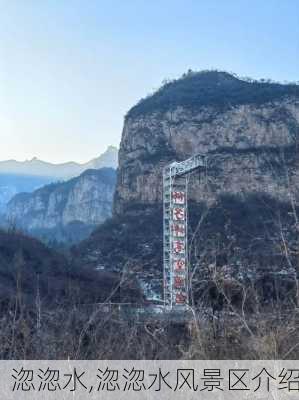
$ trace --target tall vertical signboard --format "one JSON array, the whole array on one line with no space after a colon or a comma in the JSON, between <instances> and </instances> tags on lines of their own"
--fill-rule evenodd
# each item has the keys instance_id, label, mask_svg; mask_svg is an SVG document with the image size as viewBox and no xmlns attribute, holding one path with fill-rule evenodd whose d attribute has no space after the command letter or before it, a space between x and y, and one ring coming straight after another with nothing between
<instances>
[{"instance_id":1,"label":"tall vertical signboard","mask_svg":"<svg viewBox=\"0 0 299 400\"><path fill-rule=\"evenodd\" d=\"M164 303L165 307L172 308L176 307L182 310L189 305L189 284L187 236L188 227L187 204L187 192L188 174L198 169L203 170L207 168L205 155L198 154L182 162L174 162L165 167L163 171L163 267L164 275L163 279L164 285Z\"/></svg>"},{"instance_id":2,"label":"tall vertical signboard","mask_svg":"<svg viewBox=\"0 0 299 400\"><path fill-rule=\"evenodd\" d=\"M188 302L188 287L187 264L187 198L186 187L182 186L178 188L174 185L171 193L172 199L171 227L172 245L171 253L172 267L172 299L173 305L186 305Z\"/></svg>"},{"instance_id":3,"label":"tall vertical signboard","mask_svg":"<svg viewBox=\"0 0 299 400\"><path fill-rule=\"evenodd\" d=\"M188 305L188 271L187 248L187 184L186 177L176 176L172 168L166 168L164 172L164 178L163 182L164 186L164 257L164 298L165 306L172 308L177 306L181 308Z\"/></svg>"}]
</instances>

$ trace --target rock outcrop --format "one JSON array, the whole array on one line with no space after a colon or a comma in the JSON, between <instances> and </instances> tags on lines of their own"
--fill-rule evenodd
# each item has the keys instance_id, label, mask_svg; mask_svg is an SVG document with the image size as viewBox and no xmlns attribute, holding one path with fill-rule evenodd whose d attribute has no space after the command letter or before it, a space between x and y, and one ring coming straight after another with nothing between
<instances>
[{"instance_id":1,"label":"rock outcrop","mask_svg":"<svg viewBox=\"0 0 299 400\"><path fill-rule=\"evenodd\" d=\"M49 231L54 231L60 228L69 226L75 223L80 223L86 226L93 227L103 222L111 215L112 203L115 185L116 173L114 169L107 168L96 170L87 170L78 177L65 182L47 185L31 193L21 193L17 195L8 203L7 210L7 218L19 227L31 233Z\"/></svg>"},{"instance_id":2,"label":"rock outcrop","mask_svg":"<svg viewBox=\"0 0 299 400\"><path fill-rule=\"evenodd\" d=\"M116 169L117 167L118 150L115 146L110 146L100 156L89 161L81 164L73 162L68 162L61 164L54 164L43 161L36 158L21 162L14 160L0 161L0 214L5 213L6 205L16 194L24 192L30 193L45 185L62 180L66 180L78 176L85 171L89 169L111 168Z\"/></svg>"},{"instance_id":3,"label":"rock outcrop","mask_svg":"<svg viewBox=\"0 0 299 400\"><path fill-rule=\"evenodd\" d=\"M210 154L210 168L206 172L206 176L199 189L191 190L191 199L206 200L208 192L211 200L220 191L232 193L243 191L252 192L264 191L287 200L290 185L298 187L298 161L295 156L295 151L299 141L299 87L266 83L245 82L225 73L206 72L188 76L161 89L156 104L152 98L146 99L132 109L126 117L119 154L119 169L114 208L116 214L120 214L134 203L153 204L162 200L162 166L175 160L180 161L198 153ZM288 183L283 175L285 161L292 164ZM171 89L172 96L167 103L165 93ZM211 182L203 189L203 182ZM181 87L185 83L185 92Z\"/></svg>"}]
</instances>

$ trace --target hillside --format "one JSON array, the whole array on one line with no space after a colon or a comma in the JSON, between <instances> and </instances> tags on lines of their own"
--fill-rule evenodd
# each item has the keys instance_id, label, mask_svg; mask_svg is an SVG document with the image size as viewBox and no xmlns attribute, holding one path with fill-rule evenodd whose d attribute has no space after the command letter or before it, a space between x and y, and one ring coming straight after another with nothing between
<instances>
[{"instance_id":1,"label":"hillside","mask_svg":"<svg viewBox=\"0 0 299 400\"><path fill-rule=\"evenodd\" d=\"M192 240L191 251L194 301L198 302L205 293L205 303L214 308L221 296L216 288L216 277L236 290L235 301L240 294L238 288L249 285L259 290L262 298L268 291L278 300L282 296L290 301L290 294L294 288L296 275L298 236L299 168L298 146L299 132L299 86L266 82L244 81L226 73L213 71L188 74L179 80L168 83L151 96L141 101L128 112L125 120L119 154L119 161L113 218L94 232L90 238L79 246L76 255L80 254L83 263L93 264L101 261L107 270L121 268L129 259L148 299L161 294L162 286L162 168L174 160L179 161L198 153L207 154L208 164L206 172L191 174L189 185L190 218L189 235ZM206 284L199 288L199 283L204 275Z\"/></svg>"},{"instance_id":2,"label":"hillside","mask_svg":"<svg viewBox=\"0 0 299 400\"><path fill-rule=\"evenodd\" d=\"M86 340L81 344L83 334L95 317L93 305L98 302L113 301L131 301L141 296L132 279L126 284L122 294L119 288L120 280L118 275L96 269L84 268L74 263L70 264L66 257L50 249L37 240L15 231L0 231L0 308L1 312L0 325L0 359L57 359L66 358L70 354L74 359L78 353L84 358L88 349L90 359L98 347Z\"/></svg>"},{"instance_id":3,"label":"hillside","mask_svg":"<svg viewBox=\"0 0 299 400\"><path fill-rule=\"evenodd\" d=\"M35 236L48 240L64 241L70 243L76 242L87 236L96 225L101 223L111 216L112 204L116 178L115 170L111 168L103 168L98 170L94 169L83 172L80 176L64 182L49 184L31 193L21 193L12 198L7 206L6 218L11 225L11 223Z\"/></svg>"},{"instance_id":4,"label":"hillside","mask_svg":"<svg viewBox=\"0 0 299 400\"><path fill-rule=\"evenodd\" d=\"M271 189L271 185L279 182L273 178L268 158L276 162L270 152L291 147L291 152L297 147L299 131L299 98L298 85L280 85L273 83L244 82L226 73L205 72L188 76L164 86L156 93L128 111L124 126L119 154L119 171L114 208L116 213L122 213L131 202L152 204L161 201L162 185L162 166L175 160L183 160L197 153L220 152L227 161L227 167L239 173L240 177L230 173L231 179L225 190L239 193L238 183L254 191ZM186 92L181 90L186 84L195 98L200 100L189 103L184 101ZM207 87L212 91L218 100L213 102L203 95ZM161 106L150 111L150 106L157 96L162 102ZM239 179L243 174L248 175L251 169L262 179L260 180L250 176L246 179ZM229 101L231 90L231 84L238 95L233 103ZM163 94L171 93L171 99L178 98L176 103L169 102ZM193 193L199 201L198 193L206 193L198 186ZM243 166L251 164L250 170L238 165L240 159ZM261 93L256 89L259 85L264 89ZM220 99L226 107L219 107ZM258 173L262 167L266 175ZM217 161L217 165L222 169L222 163ZM212 196L214 192L207 188ZM233 186L234 179L238 184ZM264 92L269 93L265 98ZM135 113L136 109L141 112Z\"/></svg>"}]
</instances>

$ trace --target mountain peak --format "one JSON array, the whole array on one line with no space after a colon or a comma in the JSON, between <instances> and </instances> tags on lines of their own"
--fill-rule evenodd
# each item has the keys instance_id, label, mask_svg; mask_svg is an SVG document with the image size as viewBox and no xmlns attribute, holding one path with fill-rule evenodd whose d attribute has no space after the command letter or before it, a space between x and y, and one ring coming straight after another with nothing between
<instances>
[{"instance_id":1,"label":"mountain peak","mask_svg":"<svg viewBox=\"0 0 299 400\"><path fill-rule=\"evenodd\" d=\"M223 71L217 71L213 70L194 72L190 70L178 79L167 81L153 94L141 100L128 112L127 117L135 117L139 115L155 112L163 112L174 109L180 106L192 109L209 106L219 110L230 108L236 105L251 104L258 105L280 99L286 96L294 96L299 99L299 85L295 84L283 84L263 79L258 81L248 78L240 78L233 74Z\"/></svg>"},{"instance_id":2,"label":"mountain peak","mask_svg":"<svg viewBox=\"0 0 299 400\"><path fill-rule=\"evenodd\" d=\"M61 179L68 179L79 175L87 169L99 169L105 167L117 169L118 160L118 149L113 146L109 146L106 151L96 158L86 163L81 164L74 162L67 162L60 164L55 164L43 161L34 156L31 160L28 160L21 162L13 160L4 161L0 161L0 174L8 174L23 175L44 177L53 178L54 180Z\"/></svg>"},{"instance_id":3,"label":"mountain peak","mask_svg":"<svg viewBox=\"0 0 299 400\"><path fill-rule=\"evenodd\" d=\"M111 152L118 152L118 148L117 147L113 145L109 145L104 153Z\"/></svg>"},{"instance_id":4,"label":"mountain peak","mask_svg":"<svg viewBox=\"0 0 299 400\"><path fill-rule=\"evenodd\" d=\"M109 145L111 146L108 146L105 152L103 153L98 157L93 159L84 165L85 165L86 169L100 169L98 168L108 167L116 169L118 164L118 149L114 146Z\"/></svg>"},{"instance_id":5,"label":"mountain peak","mask_svg":"<svg viewBox=\"0 0 299 400\"><path fill-rule=\"evenodd\" d=\"M199 82L200 80L202 84L206 84L208 83L212 84L223 83L230 83L240 81L242 80L235 75L236 74L229 73L225 71L211 70L207 70L196 72L190 70L186 73L184 73L180 79L195 79Z\"/></svg>"}]
</instances>

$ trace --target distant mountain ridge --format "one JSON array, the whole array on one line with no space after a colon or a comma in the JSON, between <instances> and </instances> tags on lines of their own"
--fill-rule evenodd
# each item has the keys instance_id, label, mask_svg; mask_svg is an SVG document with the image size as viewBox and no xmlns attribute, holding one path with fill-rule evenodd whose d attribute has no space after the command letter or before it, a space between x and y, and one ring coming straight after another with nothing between
<instances>
[{"instance_id":1,"label":"distant mountain ridge","mask_svg":"<svg viewBox=\"0 0 299 400\"><path fill-rule=\"evenodd\" d=\"M118 164L118 149L113 146L109 146L105 152L98 157L82 164L71 162L60 164L54 164L42 161L36 158L28 161L21 162L13 160L0 161L0 214L5 212L6 206L12 197L21 192L26 192L30 193L47 184L59 181L64 181L80 175L85 171L91 169L111 168L116 169Z\"/></svg>"},{"instance_id":2,"label":"distant mountain ridge","mask_svg":"<svg viewBox=\"0 0 299 400\"><path fill-rule=\"evenodd\" d=\"M0 161L0 174L12 174L45 177L50 177L60 179L68 179L79 175L86 170L90 169L111 168L117 169L118 159L118 149L113 146L109 146L105 152L98 157L91 160L85 163L68 162L59 164L55 164L43 161L35 157L35 158L21 162L14 160Z\"/></svg>"}]
</instances>

